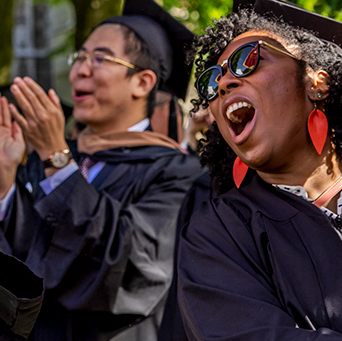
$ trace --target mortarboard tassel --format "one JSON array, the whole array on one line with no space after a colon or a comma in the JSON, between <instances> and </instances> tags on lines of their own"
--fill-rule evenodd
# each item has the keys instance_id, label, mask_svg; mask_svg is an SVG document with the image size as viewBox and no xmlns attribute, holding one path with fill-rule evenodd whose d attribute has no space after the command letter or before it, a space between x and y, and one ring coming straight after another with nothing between
<instances>
[{"instance_id":1,"label":"mortarboard tassel","mask_svg":"<svg viewBox=\"0 0 342 341\"><path fill-rule=\"evenodd\" d=\"M178 142L178 138L177 119L177 115L176 111L175 100L173 96L170 101L169 110L169 117L168 132L168 136Z\"/></svg>"}]
</instances>

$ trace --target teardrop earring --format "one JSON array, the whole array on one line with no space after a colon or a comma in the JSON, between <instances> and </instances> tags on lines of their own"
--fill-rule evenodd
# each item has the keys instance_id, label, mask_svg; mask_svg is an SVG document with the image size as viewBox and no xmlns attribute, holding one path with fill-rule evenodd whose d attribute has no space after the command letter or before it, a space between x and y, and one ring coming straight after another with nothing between
<instances>
[{"instance_id":1,"label":"teardrop earring","mask_svg":"<svg viewBox=\"0 0 342 341\"><path fill-rule=\"evenodd\" d=\"M328 121L326 115L322 111L317 108L316 103L314 103L314 110L310 114L308 120L308 131L313 144L318 154L321 155L327 138L328 130Z\"/></svg>"},{"instance_id":2,"label":"teardrop earring","mask_svg":"<svg viewBox=\"0 0 342 341\"><path fill-rule=\"evenodd\" d=\"M246 175L248 170L248 166L243 163L239 157L236 157L233 167L233 176L234 182L237 188L239 188L242 182Z\"/></svg>"}]
</instances>

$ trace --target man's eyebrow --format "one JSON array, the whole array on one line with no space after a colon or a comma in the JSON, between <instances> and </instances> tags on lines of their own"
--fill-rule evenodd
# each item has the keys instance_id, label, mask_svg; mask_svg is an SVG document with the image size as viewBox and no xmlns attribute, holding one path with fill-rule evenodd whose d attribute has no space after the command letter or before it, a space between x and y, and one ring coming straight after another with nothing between
<instances>
[{"instance_id":1,"label":"man's eyebrow","mask_svg":"<svg viewBox=\"0 0 342 341\"><path fill-rule=\"evenodd\" d=\"M92 51L98 51L106 53L113 56L115 55L114 52L110 49L106 47L97 47ZM83 51L88 52L87 50L83 45L79 50Z\"/></svg>"},{"instance_id":2,"label":"man's eyebrow","mask_svg":"<svg viewBox=\"0 0 342 341\"><path fill-rule=\"evenodd\" d=\"M114 52L110 49L106 47L97 47L93 50L96 51L100 51L108 54L113 56L114 54Z\"/></svg>"}]
</instances>

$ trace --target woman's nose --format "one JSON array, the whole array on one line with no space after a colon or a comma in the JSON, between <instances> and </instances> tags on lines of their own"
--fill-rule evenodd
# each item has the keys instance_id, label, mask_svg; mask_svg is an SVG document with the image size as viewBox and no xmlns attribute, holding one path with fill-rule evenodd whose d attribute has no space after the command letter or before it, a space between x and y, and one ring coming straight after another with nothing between
<instances>
[{"instance_id":1,"label":"woman's nose","mask_svg":"<svg viewBox=\"0 0 342 341\"><path fill-rule=\"evenodd\" d=\"M223 96L230 92L231 90L241 86L242 82L243 82L242 79L235 76L231 73L229 69L228 70L224 75L223 75L219 81L218 88L218 94L219 96Z\"/></svg>"}]
</instances>

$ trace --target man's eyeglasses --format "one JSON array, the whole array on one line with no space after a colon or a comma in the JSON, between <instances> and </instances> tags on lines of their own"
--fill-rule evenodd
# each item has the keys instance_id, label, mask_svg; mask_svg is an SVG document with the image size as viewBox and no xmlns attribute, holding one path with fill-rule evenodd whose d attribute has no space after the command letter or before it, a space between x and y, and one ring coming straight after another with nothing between
<instances>
[{"instance_id":1,"label":"man's eyeglasses","mask_svg":"<svg viewBox=\"0 0 342 341\"><path fill-rule=\"evenodd\" d=\"M291 54L280 49L264 41L258 41L250 42L241 46L234 51L227 60L225 60L219 65L212 66L205 70L197 79L196 86L199 96L203 99L209 101L214 99L218 93L218 87L219 81L225 73L223 67L227 65L231 73L238 78L249 76L256 70L260 59L260 47L261 45L269 47L273 49L297 60L300 60Z\"/></svg>"},{"instance_id":2,"label":"man's eyeglasses","mask_svg":"<svg viewBox=\"0 0 342 341\"><path fill-rule=\"evenodd\" d=\"M141 71L142 69L130 63L109 55L101 51L96 51L87 52L83 50L79 50L69 55L68 60L68 65L71 66L75 64L81 65L86 60L91 66L95 67L99 67L105 64L105 62L113 62L127 67L136 71Z\"/></svg>"}]
</instances>

